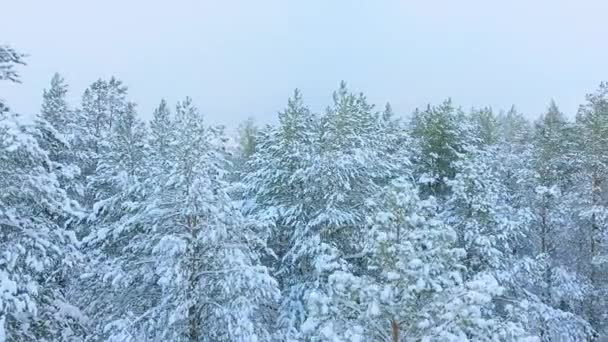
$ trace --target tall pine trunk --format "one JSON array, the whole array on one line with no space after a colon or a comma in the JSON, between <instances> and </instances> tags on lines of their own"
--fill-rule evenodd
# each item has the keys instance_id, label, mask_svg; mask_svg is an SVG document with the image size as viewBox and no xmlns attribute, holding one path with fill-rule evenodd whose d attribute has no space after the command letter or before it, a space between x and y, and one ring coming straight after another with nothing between
<instances>
[{"instance_id":1,"label":"tall pine trunk","mask_svg":"<svg viewBox=\"0 0 608 342\"><path fill-rule=\"evenodd\" d=\"M592 204L593 212L591 217L590 246L591 261L590 270L590 280L592 287L593 287L588 306L589 318L590 323L597 329L600 322L598 309L597 296L597 290L601 285L599 279L596 265L594 263L595 258L599 256L600 242L601 237L600 233L601 229L600 225L597 221L598 219L595 213L596 208L601 205L601 180L596 171L592 176Z\"/></svg>"},{"instance_id":2,"label":"tall pine trunk","mask_svg":"<svg viewBox=\"0 0 608 342\"><path fill-rule=\"evenodd\" d=\"M189 230L192 241L190 243L190 269L188 295L189 299L188 320L188 340L191 342L196 342L200 341L200 318L198 314L198 309L194 295L196 292L199 268L198 261L198 257L196 252L197 228L197 221L195 217L187 217L187 226Z\"/></svg>"},{"instance_id":3,"label":"tall pine trunk","mask_svg":"<svg viewBox=\"0 0 608 342\"><path fill-rule=\"evenodd\" d=\"M391 341L394 342L400 342L400 327L398 322L394 319L392 320L391 321Z\"/></svg>"},{"instance_id":4,"label":"tall pine trunk","mask_svg":"<svg viewBox=\"0 0 608 342\"><path fill-rule=\"evenodd\" d=\"M549 238L550 233L547 220L547 204L545 195L543 195L543 201L541 209L541 229L540 233L541 243L541 251L542 255L546 258L547 262L544 272L545 286L543 293L543 299L545 303L550 304L551 302L552 279L551 259L550 255ZM545 337L547 328L544 320L541 323L541 329L540 333L541 341L545 341Z\"/></svg>"}]
</instances>

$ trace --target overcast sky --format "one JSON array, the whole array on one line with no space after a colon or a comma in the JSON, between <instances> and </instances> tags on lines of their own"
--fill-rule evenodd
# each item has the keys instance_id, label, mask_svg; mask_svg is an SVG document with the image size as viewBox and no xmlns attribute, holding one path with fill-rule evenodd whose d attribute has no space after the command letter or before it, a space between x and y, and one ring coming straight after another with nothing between
<instances>
[{"instance_id":1,"label":"overcast sky","mask_svg":"<svg viewBox=\"0 0 608 342\"><path fill-rule=\"evenodd\" d=\"M35 113L40 106L41 94L55 71L62 73L70 85L72 103L76 105L85 87L99 77L117 76L129 86L131 99L139 104L139 112L147 118L162 97L173 103L189 95L211 121L232 125L250 116L269 123L284 106L294 87L302 89L306 101L314 110L322 110L329 103L332 92L344 78L353 90L365 92L372 102L380 105L389 100L399 114L408 114L416 107L450 98L465 108L490 105L496 109L507 108L512 104L532 118L542 112L552 97L566 113L572 115L587 93L595 90L600 81L608 79L608 26L605 18L608 11L608 1L594 0L428 1L366 1L344 0L269 1L107 0L102 1L62 0L47 1L19 0L0 3L0 43L8 43L28 55L28 66L21 69L23 85L0 84L0 94L14 110L25 113Z\"/></svg>"}]
</instances>

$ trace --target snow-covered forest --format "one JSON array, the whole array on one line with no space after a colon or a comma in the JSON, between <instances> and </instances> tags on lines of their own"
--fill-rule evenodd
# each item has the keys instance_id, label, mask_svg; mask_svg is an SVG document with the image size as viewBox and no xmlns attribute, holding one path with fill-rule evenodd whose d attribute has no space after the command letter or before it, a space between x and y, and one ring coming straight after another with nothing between
<instances>
[{"instance_id":1,"label":"snow-covered forest","mask_svg":"<svg viewBox=\"0 0 608 342\"><path fill-rule=\"evenodd\" d=\"M380 109L341 82L324 113L309 111L304 95L295 90L275 124L260 127L250 120L242 124L236 145L222 128L208 125L189 97L174 105L161 101L149 122L142 121L124 83L115 78L97 80L86 89L79 104L67 103L68 84L57 73L42 94L43 104L31 124L10 109L10 103L0 102L0 341L535 341L595 341L608 330L608 83L591 92L577 113L562 113L554 102L549 103L545 113L531 121L514 108L500 113L489 108L463 109L450 100L426 106L410 115L394 115L389 104ZM0 81L19 82L19 70L25 67L25 56L8 46L0 46Z\"/></svg>"}]
</instances>

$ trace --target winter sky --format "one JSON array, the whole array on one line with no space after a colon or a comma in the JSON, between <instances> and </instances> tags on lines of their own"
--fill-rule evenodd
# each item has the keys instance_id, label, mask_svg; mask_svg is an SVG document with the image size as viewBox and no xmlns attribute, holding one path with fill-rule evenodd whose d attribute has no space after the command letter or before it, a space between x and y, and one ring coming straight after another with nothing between
<instances>
[{"instance_id":1,"label":"winter sky","mask_svg":"<svg viewBox=\"0 0 608 342\"><path fill-rule=\"evenodd\" d=\"M40 105L42 91L55 71L62 73L70 85L72 103L77 103L84 88L99 77L117 76L129 86L131 99L138 103L140 113L147 118L162 97L174 103L188 94L211 121L233 125L251 115L263 122L270 122L282 108L294 87L302 89L306 101L315 110L322 110L330 101L332 92L344 78L353 90L365 92L371 101L379 105L389 100L397 113L407 114L417 107L449 97L464 107L490 105L496 109L507 108L513 103L528 116L537 116L553 97L565 112L573 115L587 92L593 92L601 80L608 80L608 26L605 22L608 2L603 0L522 0L500 1L474 0L378 1L333 0L279 1L112 0L96 1L68 0L32 0L3 1L0 6L0 43L8 43L28 55L28 66L21 69L23 85L0 84L0 94L17 112L35 113Z\"/></svg>"}]
</instances>

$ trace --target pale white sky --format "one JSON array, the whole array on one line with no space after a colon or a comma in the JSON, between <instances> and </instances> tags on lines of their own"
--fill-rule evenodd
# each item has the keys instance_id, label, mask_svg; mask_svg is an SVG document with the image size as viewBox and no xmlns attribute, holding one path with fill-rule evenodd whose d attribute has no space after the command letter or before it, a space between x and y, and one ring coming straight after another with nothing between
<instances>
[{"instance_id":1,"label":"pale white sky","mask_svg":"<svg viewBox=\"0 0 608 342\"><path fill-rule=\"evenodd\" d=\"M293 88L300 87L312 109L321 110L330 102L332 92L344 78L354 90L365 92L371 101L380 105L389 100L399 114L408 114L416 107L439 102L448 96L464 107L489 105L497 109L515 105L528 116L537 116L553 97L565 112L572 115L587 93L595 90L600 81L608 79L608 26L605 22L608 2L600 0L565 1L561 0L511 1L466 0L392 1L333 0L281 1L108 0L102 1L48 0L3 1L0 7L0 43L8 43L29 55L27 67L22 68L22 85L0 84L0 94L14 110L25 113L37 112L43 91L55 71L62 73L71 86L71 102L76 105L84 88L99 77L117 76L129 86L131 99L138 103L140 113L146 118L162 97L173 103L187 95L192 97L203 113L212 121L232 125L251 115L267 123L283 108Z\"/></svg>"}]
</instances>

